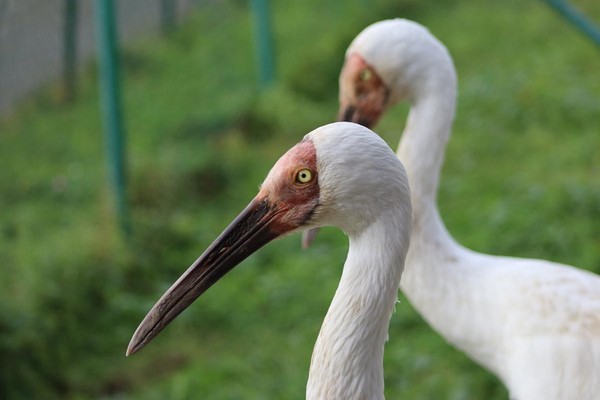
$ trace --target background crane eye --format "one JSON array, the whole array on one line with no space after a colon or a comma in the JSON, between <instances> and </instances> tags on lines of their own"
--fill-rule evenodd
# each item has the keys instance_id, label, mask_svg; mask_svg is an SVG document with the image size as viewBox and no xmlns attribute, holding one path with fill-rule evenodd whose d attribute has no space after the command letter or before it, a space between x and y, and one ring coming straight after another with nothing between
<instances>
[{"instance_id":1,"label":"background crane eye","mask_svg":"<svg viewBox=\"0 0 600 400\"><path fill-rule=\"evenodd\" d=\"M302 169L297 173L296 177L296 181L299 183L308 183L312 181L313 177L312 172L308 169Z\"/></svg>"},{"instance_id":2,"label":"background crane eye","mask_svg":"<svg viewBox=\"0 0 600 400\"><path fill-rule=\"evenodd\" d=\"M362 69L359 74L359 77L361 81L367 81L371 79L373 74L371 70L367 68L363 69Z\"/></svg>"}]
</instances>

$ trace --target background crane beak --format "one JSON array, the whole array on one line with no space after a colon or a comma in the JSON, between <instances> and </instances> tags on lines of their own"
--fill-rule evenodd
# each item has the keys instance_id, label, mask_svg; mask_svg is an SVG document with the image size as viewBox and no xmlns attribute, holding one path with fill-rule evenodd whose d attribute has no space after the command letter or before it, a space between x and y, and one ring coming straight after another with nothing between
<instances>
[{"instance_id":1,"label":"background crane beak","mask_svg":"<svg viewBox=\"0 0 600 400\"><path fill-rule=\"evenodd\" d=\"M207 249L165 293L147 314L135 332L127 349L126 356L138 351L151 341L154 337L197 298L228 272L258 249L282 234L290 231L292 227L277 223L277 207L270 204L266 198L261 199L257 196L235 219Z\"/></svg>"},{"instance_id":2,"label":"background crane beak","mask_svg":"<svg viewBox=\"0 0 600 400\"><path fill-rule=\"evenodd\" d=\"M341 105L338 112L337 121L354 122L369 128L371 128L376 124L380 117L382 113L382 111L378 109L365 109L351 105Z\"/></svg>"}]
</instances>

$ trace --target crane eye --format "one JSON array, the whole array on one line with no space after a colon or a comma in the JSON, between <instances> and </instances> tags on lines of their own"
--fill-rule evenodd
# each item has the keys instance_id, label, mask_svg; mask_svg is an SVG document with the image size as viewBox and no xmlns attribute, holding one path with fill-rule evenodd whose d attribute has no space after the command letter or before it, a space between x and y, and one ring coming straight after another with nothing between
<instances>
[{"instance_id":1,"label":"crane eye","mask_svg":"<svg viewBox=\"0 0 600 400\"><path fill-rule=\"evenodd\" d=\"M312 172L308 169L302 169L297 173L296 178L296 182L299 183L303 184L311 182L313 180L313 176Z\"/></svg>"},{"instance_id":2,"label":"crane eye","mask_svg":"<svg viewBox=\"0 0 600 400\"><path fill-rule=\"evenodd\" d=\"M373 75L372 71L366 67L359 72L359 77L361 81L367 81L371 79Z\"/></svg>"}]
</instances>

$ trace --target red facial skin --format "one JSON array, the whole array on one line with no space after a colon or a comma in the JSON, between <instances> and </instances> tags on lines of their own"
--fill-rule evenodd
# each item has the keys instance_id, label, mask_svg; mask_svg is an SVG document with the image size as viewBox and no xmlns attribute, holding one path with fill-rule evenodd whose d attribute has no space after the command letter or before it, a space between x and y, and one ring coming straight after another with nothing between
<instances>
[{"instance_id":1,"label":"red facial skin","mask_svg":"<svg viewBox=\"0 0 600 400\"><path fill-rule=\"evenodd\" d=\"M272 229L281 234L297 228L309 219L319 200L319 190L316 155L316 150L313 143L307 139L296 145L279 159L265 180L255 200L266 199L271 206L274 214ZM301 170L310 170L311 177L310 181L304 183L299 181L298 175Z\"/></svg>"},{"instance_id":2,"label":"red facial skin","mask_svg":"<svg viewBox=\"0 0 600 400\"><path fill-rule=\"evenodd\" d=\"M389 93L389 89L377 73L374 68L367 64L361 56L356 53L350 53L346 59L339 78L340 89L340 93L339 97L340 107L338 115L338 120L358 123L367 127L373 127L386 109Z\"/></svg>"}]
</instances>

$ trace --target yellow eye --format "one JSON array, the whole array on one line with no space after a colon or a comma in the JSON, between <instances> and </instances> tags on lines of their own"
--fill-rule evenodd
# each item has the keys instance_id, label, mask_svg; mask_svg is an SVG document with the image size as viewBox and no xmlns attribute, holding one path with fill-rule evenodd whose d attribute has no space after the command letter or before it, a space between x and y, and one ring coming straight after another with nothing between
<instances>
[{"instance_id":1,"label":"yellow eye","mask_svg":"<svg viewBox=\"0 0 600 400\"><path fill-rule=\"evenodd\" d=\"M312 181L313 177L312 172L308 169L302 169L297 173L296 178L296 182L301 183L308 183Z\"/></svg>"},{"instance_id":2,"label":"yellow eye","mask_svg":"<svg viewBox=\"0 0 600 400\"><path fill-rule=\"evenodd\" d=\"M359 74L359 77L361 81L367 81L371 79L373 74L371 70L367 68L363 69L362 69Z\"/></svg>"}]
</instances>

